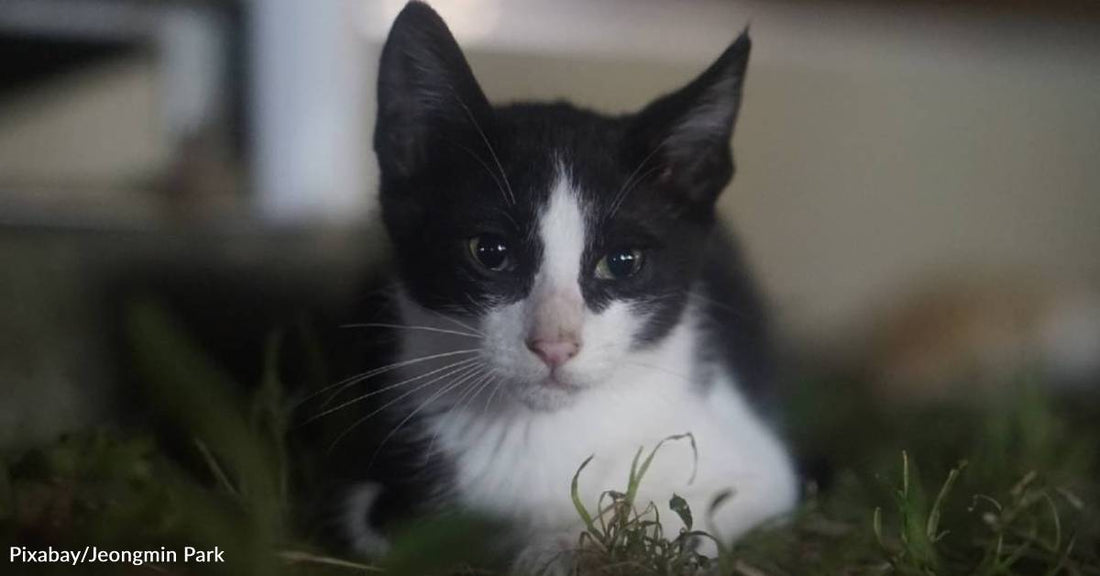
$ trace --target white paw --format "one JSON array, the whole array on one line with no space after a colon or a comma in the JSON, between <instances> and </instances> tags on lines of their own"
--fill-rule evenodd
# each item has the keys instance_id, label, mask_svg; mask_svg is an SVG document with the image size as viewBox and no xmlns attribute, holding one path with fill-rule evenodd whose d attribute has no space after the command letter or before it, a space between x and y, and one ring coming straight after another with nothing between
<instances>
[{"instance_id":1,"label":"white paw","mask_svg":"<svg viewBox=\"0 0 1100 576\"><path fill-rule=\"evenodd\" d=\"M369 557L381 557L389 551L389 541L369 524L368 519L372 508L381 494L383 489L379 483L360 483L349 491L344 511L344 523L346 532L349 536L353 550L362 555Z\"/></svg>"}]
</instances>

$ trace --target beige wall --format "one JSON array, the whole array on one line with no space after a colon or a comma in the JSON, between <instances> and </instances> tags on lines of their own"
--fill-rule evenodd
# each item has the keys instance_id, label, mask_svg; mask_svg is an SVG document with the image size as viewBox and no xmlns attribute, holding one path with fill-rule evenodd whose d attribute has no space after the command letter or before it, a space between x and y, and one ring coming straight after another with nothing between
<instances>
[{"instance_id":1,"label":"beige wall","mask_svg":"<svg viewBox=\"0 0 1100 576\"><path fill-rule=\"evenodd\" d=\"M751 9L754 55L735 143L739 175L721 202L722 213L737 226L789 332L812 346L838 342L837 334L860 334L900 292L948 278L1003 278L1006 283L1100 284L1100 27L936 12L879 12L833 6L831 11ZM719 52L744 21L730 15L717 33L714 25L671 22L642 58L607 50L600 57L507 55L481 50L471 53L472 64L491 97L501 99L564 97L608 111L629 110L689 79ZM686 33L693 24L712 41L704 54L699 38L654 60L652 51Z\"/></svg>"},{"instance_id":2,"label":"beige wall","mask_svg":"<svg viewBox=\"0 0 1100 576\"><path fill-rule=\"evenodd\" d=\"M751 18L754 49L746 98L735 142L739 175L720 206L740 231L789 332L812 344L835 341L838 330L867 326L878 307L900 291L931 278L964 274L1003 274L1012 281L1047 279L1100 283L1100 37L1100 24L1046 21L936 9L883 10L832 3L624 2L481 2L474 3L485 18L459 18L470 4L441 2L489 95L495 99L563 98L610 111L630 110L685 81L709 62ZM44 175L53 181L121 182L163 169L167 153L158 122L155 72L148 61L138 61L56 85L51 93L0 109L0 181ZM364 28L368 50L375 50L389 22L376 13ZM364 4L394 12L402 3Z\"/></svg>"},{"instance_id":3,"label":"beige wall","mask_svg":"<svg viewBox=\"0 0 1100 576\"><path fill-rule=\"evenodd\" d=\"M60 193L64 190L74 194L103 194L105 188L128 187L152 178L166 166L170 153L162 116L162 99L156 61L152 55L132 57L97 66L45 83L0 104L0 186L49 186Z\"/></svg>"}]
</instances>

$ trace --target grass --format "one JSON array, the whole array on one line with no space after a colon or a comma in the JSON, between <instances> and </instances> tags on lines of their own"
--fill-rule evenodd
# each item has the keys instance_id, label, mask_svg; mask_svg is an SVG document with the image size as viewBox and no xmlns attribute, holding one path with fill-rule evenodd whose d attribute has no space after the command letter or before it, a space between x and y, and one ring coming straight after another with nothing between
<instances>
[{"instance_id":1,"label":"grass","mask_svg":"<svg viewBox=\"0 0 1100 576\"><path fill-rule=\"evenodd\" d=\"M651 501L639 508L637 500L638 490L650 466L664 442L688 440L695 451L694 437L690 433L666 438L647 452L640 446L633 459L625 492L610 490L602 493L592 514L579 496L578 479L593 457L586 459L577 470L570 487L571 500L585 528L578 536L573 570L578 573L629 574L696 574L711 569L713 561L696 552L696 539L710 539L722 547L723 542L704 531L695 530L693 513L685 500L676 494L670 495L667 512L678 516L684 527L676 534L665 534L661 520L661 507ZM729 495L716 495L714 509Z\"/></svg>"},{"instance_id":2,"label":"grass","mask_svg":"<svg viewBox=\"0 0 1100 576\"><path fill-rule=\"evenodd\" d=\"M575 575L743 575L1100 576L1100 424L1095 403L1079 402L1063 407L1039 385L1025 385L995 401L909 410L874 408L859 387L843 388L835 381L816 384L788 410L801 426L792 430L791 440L800 450L828 455L837 467L833 480L823 487L809 486L803 504L789 519L761 528L733 544L699 529L703 520L735 493L717 495L709 510L692 510L674 493L661 502L637 502L638 489L662 446L639 447L626 485L591 502L582 501L575 487L588 462L579 462L573 486L562 486L563 499L572 496L581 528L569 567ZM371 564L326 548L300 524L295 471L287 442L288 402L273 369L251 395L241 395L156 306L142 305L130 317L135 361L162 422L169 423L185 441L174 446L141 431L101 428L62 438L51 444L0 458L0 538L27 547L82 547L89 544L122 550L220 546L229 562L197 569L187 565L99 566L100 573L347 575L352 574L505 574L486 546L492 528L469 518L444 518L416 525L395 540L391 555ZM696 554L694 542L711 538L721 550L717 559ZM659 519L674 514L683 528L666 534ZM265 363L273 367L281 342L273 336ZM695 443L688 434L664 441Z\"/></svg>"}]
</instances>

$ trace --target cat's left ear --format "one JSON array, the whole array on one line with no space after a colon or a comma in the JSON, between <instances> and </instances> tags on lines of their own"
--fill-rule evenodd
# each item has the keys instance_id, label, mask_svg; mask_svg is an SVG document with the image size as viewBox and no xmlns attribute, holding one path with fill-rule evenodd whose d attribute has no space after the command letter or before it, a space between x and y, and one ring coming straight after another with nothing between
<instances>
[{"instance_id":1,"label":"cat's left ear","mask_svg":"<svg viewBox=\"0 0 1100 576\"><path fill-rule=\"evenodd\" d=\"M429 166L433 150L460 142L481 143L491 136L491 108L455 39L440 16L426 4L413 0L408 3L395 20L381 54L378 77L377 110L374 145L384 178L407 178Z\"/></svg>"},{"instance_id":2,"label":"cat's left ear","mask_svg":"<svg viewBox=\"0 0 1100 576\"><path fill-rule=\"evenodd\" d=\"M679 191L692 202L713 203L732 177L734 168L731 150L731 140L741 100L743 86L751 45L746 29L708 69L686 86L651 103L636 115L627 133L625 156L628 167L643 166L639 172Z\"/></svg>"}]
</instances>

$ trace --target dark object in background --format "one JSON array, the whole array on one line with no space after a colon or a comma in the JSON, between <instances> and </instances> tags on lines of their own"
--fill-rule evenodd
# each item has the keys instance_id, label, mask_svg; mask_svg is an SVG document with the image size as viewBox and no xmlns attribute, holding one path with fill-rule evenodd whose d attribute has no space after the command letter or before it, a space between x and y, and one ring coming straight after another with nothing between
<instances>
[{"instance_id":1,"label":"dark object in background","mask_svg":"<svg viewBox=\"0 0 1100 576\"><path fill-rule=\"evenodd\" d=\"M0 15L0 106L13 106L16 121L24 114L40 123L54 113L66 113L68 100L52 101L74 89L84 98L74 105L108 106L106 118L82 119L96 123L111 122L111 106L134 106L139 119L144 110L148 121L120 127L127 136L102 157L92 154L99 164L81 165L80 145L93 146L96 141L82 130L70 136L76 141L54 164L10 165L0 172L0 186L11 222L24 223L43 218L54 224L66 217L86 221L103 213L118 220L117 213L133 212L135 203L157 204L163 199L171 212L190 214L198 208L218 208L221 213L248 188L243 168L249 158L246 96L250 77L246 60L247 22L245 6L237 2L190 2L181 0L151 3L113 0L7 0ZM87 200L76 205L64 201L61 192ZM138 188L140 203L123 192ZM76 169L64 163L75 158ZM104 202L115 210L102 210ZM63 151L68 142L57 142ZM152 106L153 116L143 107Z\"/></svg>"},{"instance_id":2,"label":"dark object in background","mask_svg":"<svg viewBox=\"0 0 1100 576\"><path fill-rule=\"evenodd\" d=\"M14 35L10 33L0 34L0 63L0 103L15 94L29 89L51 79L137 52L142 48L135 43L118 40L95 40L79 38L47 38L25 35Z\"/></svg>"}]
</instances>

